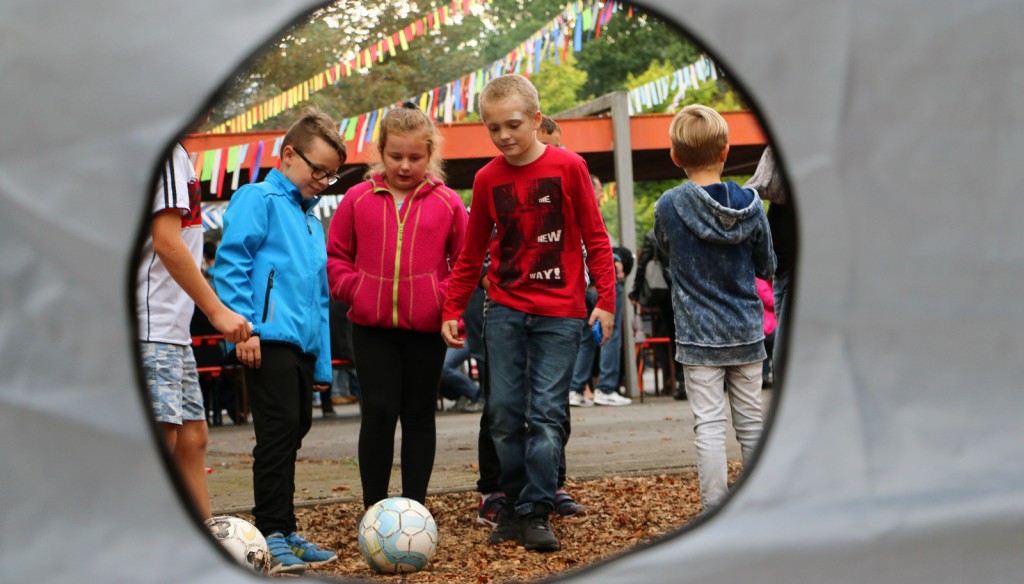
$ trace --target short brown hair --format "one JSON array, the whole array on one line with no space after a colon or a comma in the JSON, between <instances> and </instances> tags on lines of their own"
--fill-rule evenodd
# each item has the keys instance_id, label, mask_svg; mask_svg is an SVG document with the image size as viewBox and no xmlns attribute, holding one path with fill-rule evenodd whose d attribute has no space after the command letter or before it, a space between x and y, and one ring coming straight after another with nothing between
<instances>
[{"instance_id":1,"label":"short brown hair","mask_svg":"<svg viewBox=\"0 0 1024 584\"><path fill-rule=\"evenodd\" d=\"M724 148L728 145L729 129L723 117L714 110L706 106L697 104L684 107L674 118L670 127L670 134L673 155L684 169L695 169L713 166L718 162Z\"/></svg>"},{"instance_id":2,"label":"short brown hair","mask_svg":"<svg viewBox=\"0 0 1024 584\"><path fill-rule=\"evenodd\" d=\"M442 136L432 119L425 113L413 104L409 103L400 108L393 109L386 113L380 122L377 144L378 153L382 159L389 135L393 133L408 136L419 136L425 140L430 158L427 171L442 181L446 179L441 156ZM376 160L371 165L367 173L367 178L374 173L384 173L384 166L382 160Z\"/></svg>"},{"instance_id":3,"label":"short brown hair","mask_svg":"<svg viewBox=\"0 0 1024 584\"><path fill-rule=\"evenodd\" d=\"M282 143L282 147L291 145L293 148L308 149L312 140L317 137L321 138L336 151L343 165L347 158L347 149L335 123L327 114L314 107L308 107L304 113L290 128L285 135Z\"/></svg>"},{"instance_id":4,"label":"short brown hair","mask_svg":"<svg viewBox=\"0 0 1024 584\"><path fill-rule=\"evenodd\" d=\"M556 121L550 117L546 115L542 115L540 128L548 134L553 134L560 131L560 127Z\"/></svg>"},{"instance_id":5,"label":"short brown hair","mask_svg":"<svg viewBox=\"0 0 1024 584\"><path fill-rule=\"evenodd\" d=\"M488 102L501 101L514 97L518 97L522 101L527 117L532 116L540 110L539 95L536 88L526 77L516 74L508 74L493 79L486 84L480 94L480 105L482 109Z\"/></svg>"}]
</instances>

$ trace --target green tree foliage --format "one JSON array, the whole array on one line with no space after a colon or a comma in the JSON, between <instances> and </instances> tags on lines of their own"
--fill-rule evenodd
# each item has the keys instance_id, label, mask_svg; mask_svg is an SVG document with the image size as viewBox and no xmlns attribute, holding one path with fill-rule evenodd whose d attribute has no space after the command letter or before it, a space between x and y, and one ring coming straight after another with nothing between
<instances>
[{"instance_id":1,"label":"green tree foliage","mask_svg":"<svg viewBox=\"0 0 1024 584\"><path fill-rule=\"evenodd\" d=\"M421 93L487 65L504 56L564 10L568 0L495 0L479 6L474 14L458 17L459 24L444 26L410 42L409 47L311 96L309 102L336 118L353 116ZM425 0L394 0L377 2L341 3L327 6L287 32L283 38L269 45L250 67L238 74L232 87L206 127L210 128L229 119L348 58L432 11L436 5ZM639 11L630 19L623 13L616 14L602 30L600 38L590 38L563 74L553 63L543 63L541 77L555 79L553 88L545 88L546 111L558 112L595 97L626 87L628 76L648 69L656 60L678 67L692 62L700 52L673 27ZM268 120L255 129L286 129L302 112L301 106ZM575 100L569 98L567 87L575 87Z\"/></svg>"},{"instance_id":2,"label":"green tree foliage","mask_svg":"<svg viewBox=\"0 0 1024 584\"><path fill-rule=\"evenodd\" d=\"M635 89L661 78L674 72L679 67L673 65L666 61L655 60L651 62L646 71L636 77L631 73L627 73L625 88L629 90ZM669 107L671 102L667 102L663 104L657 104L650 108L645 108L642 112L647 113L653 112L664 113Z\"/></svg>"},{"instance_id":3,"label":"green tree foliage","mask_svg":"<svg viewBox=\"0 0 1024 584\"><path fill-rule=\"evenodd\" d=\"M427 91L500 59L563 11L569 0L493 0L478 7L474 14L458 18L458 24L444 26L410 42L408 48L313 95L309 101L336 119L357 115ZM444 4L443 0L385 0L376 2L343 2L322 8L274 42L239 75L206 128L227 120L377 43L385 34L397 31ZM702 51L673 26L638 10L632 19L620 11L601 31L599 39L592 30L580 51L557 67L552 61L541 64L541 72L532 78L540 93L543 112L557 113L613 91L636 88L694 62ZM707 81L674 104L677 108L693 103L703 103L721 111L743 109L743 102L724 77ZM664 191L678 184L679 180L636 182L634 188L637 242L653 225L653 206ZM302 113L302 106L270 119L257 129L285 129ZM601 205L610 232L618 234L618 200L610 196ZM471 190L459 191L465 202L470 203ZM650 111L670 110L671 101ZM478 120L478 114L470 114L466 120Z\"/></svg>"},{"instance_id":4,"label":"green tree foliage","mask_svg":"<svg viewBox=\"0 0 1024 584\"><path fill-rule=\"evenodd\" d=\"M295 27L258 57L251 66L237 76L234 85L207 126L212 127L352 56L355 52L376 44L386 34L400 30L433 9L428 3L398 0L393 2L331 5L311 15L309 20ZM472 15L459 18L461 24L442 27L410 42L408 51L397 50L395 57L391 56L311 96L308 104L315 105L336 119L364 113L426 91L484 65L485 61L480 52L481 42L488 34L483 20ZM303 112L297 107L265 122L254 129L285 129Z\"/></svg>"},{"instance_id":5,"label":"green tree foliage","mask_svg":"<svg viewBox=\"0 0 1024 584\"><path fill-rule=\"evenodd\" d=\"M485 63L490 63L502 58L563 11L570 0L492 0L486 5L487 9L480 20L494 33L486 37L486 45L480 50Z\"/></svg>"},{"instance_id":6,"label":"green tree foliage","mask_svg":"<svg viewBox=\"0 0 1024 584\"><path fill-rule=\"evenodd\" d=\"M564 111L581 103L578 97L579 92L587 80L587 73L576 67L577 59L570 50L564 61L557 65L552 61L542 62L539 73L530 79L538 89L542 111L549 114L554 114Z\"/></svg>"},{"instance_id":7,"label":"green tree foliage","mask_svg":"<svg viewBox=\"0 0 1024 584\"><path fill-rule=\"evenodd\" d=\"M647 181L638 181L634 183L635 238L638 243L642 241L644 234L654 226L654 206L660 196L667 190L679 184L681 180ZM601 203L601 212L609 231L617 237L619 233L618 214L618 197L609 197ZM665 161L670 165L670 161Z\"/></svg>"},{"instance_id":8,"label":"green tree foliage","mask_svg":"<svg viewBox=\"0 0 1024 584\"><path fill-rule=\"evenodd\" d=\"M720 112L747 109L741 98L726 80L720 78L716 80L708 79L697 88L688 90L684 99L679 101L676 110L691 104L703 104Z\"/></svg>"},{"instance_id":9,"label":"green tree foliage","mask_svg":"<svg viewBox=\"0 0 1024 584\"><path fill-rule=\"evenodd\" d=\"M671 63L673 69L692 63L700 56L700 50L679 32L675 27L639 11L630 19L624 14L616 14L602 31L600 39L594 39L584 45L585 50L578 54L579 68L587 72L588 76L580 96L590 95L598 97L611 92L625 89L629 75L648 70L652 62L659 61Z\"/></svg>"}]
</instances>

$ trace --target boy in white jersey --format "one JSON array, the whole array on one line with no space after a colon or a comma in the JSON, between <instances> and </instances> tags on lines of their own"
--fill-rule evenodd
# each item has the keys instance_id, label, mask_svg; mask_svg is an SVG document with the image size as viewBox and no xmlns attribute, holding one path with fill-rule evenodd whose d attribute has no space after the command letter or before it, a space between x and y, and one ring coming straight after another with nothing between
<instances>
[{"instance_id":1,"label":"boy in white jersey","mask_svg":"<svg viewBox=\"0 0 1024 584\"><path fill-rule=\"evenodd\" d=\"M199 183L186 151L179 143L174 149L158 181L153 210L151 233L144 246L137 284L137 310L143 367L153 411L180 474L202 519L209 522L211 513L205 473L205 452L207 441L206 416L191 346L190 322L196 305L206 314L213 326L231 342L239 342L249 337L251 328L245 318L230 310L220 301L202 274L200 268L203 240Z\"/></svg>"}]
</instances>

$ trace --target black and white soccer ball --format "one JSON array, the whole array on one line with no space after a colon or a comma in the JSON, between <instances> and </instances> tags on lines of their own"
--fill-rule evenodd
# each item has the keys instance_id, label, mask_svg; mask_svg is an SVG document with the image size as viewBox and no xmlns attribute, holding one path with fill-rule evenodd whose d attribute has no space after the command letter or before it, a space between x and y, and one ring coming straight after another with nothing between
<instances>
[{"instance_id":1,"label":"black and white soccer ball","mask_svg":"<svg viewBox=\"0 0 1024 584\"><path fill-rule=\"evenodd\" d=\"M255 526L243 519L232 516L217 516L208 524L213 537L242 565L260 574L265 574L269 569L271 556L264 536Z\"/></svg>"}]
</instances>

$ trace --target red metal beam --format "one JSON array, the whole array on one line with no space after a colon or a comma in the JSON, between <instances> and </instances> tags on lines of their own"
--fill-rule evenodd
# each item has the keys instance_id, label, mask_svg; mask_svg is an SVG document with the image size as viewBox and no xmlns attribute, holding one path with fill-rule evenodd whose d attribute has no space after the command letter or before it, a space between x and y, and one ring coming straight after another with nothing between
<instances>
[{"instance_id":1,"label":"red metal beam","mask_svg":"<svg viewBox=\"0 0 1024 584\"><path fill-rule=\"evenodd\" d=\"M570 150L581 155L612 152L612 125L609 117L562 119L557 120L562 129L562 142ZM442 125L441 130L444 137L444 158L449 161L488 158L498 155L481 122ZM668 130L674 114L648 114L631 117L632 150L667 150L670 146ZM189 152L223 149L232 146L274 140L284 135L283 131L213 134L191 134L182 141ZM735 146L764 146L767 139L755 115L747 111L722 113L730 128L730 145ZM361 153L355 141L347 142L349 156L346 166L370 163L373 153L373 144L364 144ZM265 147L261 161L261 168L270 168L278 163L270 147ZM251 155L242 161L241 169L250 169Z\"/></svg>"}]
</instances>

